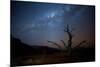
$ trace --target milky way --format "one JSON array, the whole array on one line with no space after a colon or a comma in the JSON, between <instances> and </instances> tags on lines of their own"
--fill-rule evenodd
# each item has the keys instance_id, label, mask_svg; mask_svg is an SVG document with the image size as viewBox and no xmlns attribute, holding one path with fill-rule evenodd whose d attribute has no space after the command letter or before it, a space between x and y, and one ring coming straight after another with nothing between
<instances>
[{"instance_id":1,"label":"milky way","mask_svg":"<svg viewBox=\"0 0 100 67\"><path fill-rule=\"evenodd\" d=\"M28 44L32 46L33 45L39 45L48 46L47 40L53 41L58 43L61 44L60 41L61 40L63 40L67 42L68 37L66 33L63 30L64 28L68 23L71 27L71 29L76 29L73 32L73 33L75 36L73 39L73 43L75 44L82 40L86 40L90 42L90 43L94 43L94 29L95 25L94 20L95 22L94 15L94 6L85 6L79 5L63 4L58 4L46 3L30 2L24 2L12 1L11 8L11 34L15 37L19 39L23 42Z\"/></svg>"}]
</instances>

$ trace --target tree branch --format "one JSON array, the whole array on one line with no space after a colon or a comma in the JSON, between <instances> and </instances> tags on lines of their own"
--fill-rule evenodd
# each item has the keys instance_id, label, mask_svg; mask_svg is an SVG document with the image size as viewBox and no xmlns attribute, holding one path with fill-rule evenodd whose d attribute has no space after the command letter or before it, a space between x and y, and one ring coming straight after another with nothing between
<instances>
[{"instance_id":1,"label":"tree branch","mask_svg":"<svg viewBox=\"0 0 100 67\"><path fill-rule=\"evenodd\" d=\"M65 48L67 46L65 42L62 40L61 41L63 44Z\"/></svg>"},{"instance_id":2,"label":"tree branch","mask_svg":"<svg viewBox=\"0 0 100 67\"><path fill-rule=\"evenodd\" d=\"M65 27L64 31L67 32L69 38L68 43L68 47L71 48L72 42L72 35L69 29L69 25L66 26L68 27Z\"/></svg>"},{"instance_id":3,"label":"tree branch","mask_svg":"<svg viewBox=\"0 0 100 67\"><path fill-rule=\"evenodd\" d=\"M61 46L60 45L56 43L51 41L46 41L55 45L59 48L61 48Z\"/></svg>"},{"instance_id":4,"label":"tree branch","mask_svg":"<svg viewBox=\"0 0 100 67\"><path fill-rule=\"evenodd\" d=\"M84 40L80 42L75 48L76 48L83 44L84 43L86 43L86 41Z\"/></svg>"}]
</instances>

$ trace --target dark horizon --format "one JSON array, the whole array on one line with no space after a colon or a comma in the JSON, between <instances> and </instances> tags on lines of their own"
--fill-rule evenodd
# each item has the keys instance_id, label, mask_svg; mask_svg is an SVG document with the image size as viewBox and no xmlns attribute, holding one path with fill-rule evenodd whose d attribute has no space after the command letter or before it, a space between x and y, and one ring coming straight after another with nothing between
<instances>
[{"instance_id":1,"label":"dark horizon","mask_svg":"<svg viewBox=\"0 0 100 67\"><path fill-rule=\"evenodd\" d=\"M19 39L24 43L28 44L32 46L33 45L37 45L55 47L57 46L47 44L49 43L46 41L48 40L53 41L57 43L62 45L62 42L61 44L60 40L64 40L67 44L68 37L67 33L66 33L63 31L65 26L68 24L69 24L70 28L73 32L71 33L74 35L73 39L73 43L75 43L71 46L76 46L80 41L85 40L92 45L89 46L91 47L95 45L95 6L78 5L66 4L49 3L33 2L29 2L15 1L11 1L11 35L14 37Z\"/></svg>"}]
</instances>

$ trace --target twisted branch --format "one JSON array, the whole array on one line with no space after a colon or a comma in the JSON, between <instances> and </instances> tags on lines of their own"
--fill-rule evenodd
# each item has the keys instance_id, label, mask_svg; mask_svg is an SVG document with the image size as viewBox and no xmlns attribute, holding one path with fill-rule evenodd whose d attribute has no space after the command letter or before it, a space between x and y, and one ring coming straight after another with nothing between
<instances>
[{"instance_id":1,"label":"twisted branch","mask_svg":"<svg viewBox=\"0 0 100 67\"><path fill-rule=\"evenodd\" d=\"M87 42L84 40L80 42L75 48L76 48L85 43Z\"/></svg>"},{"instance_id":2,"label":"twisted branch","mask_svg":"<svg viewBox=\"0 0 100 67\"><path fill-rule=\"evenodd\" d=\"M60 45L56 43L51 41L46 41L55 45L59 48L61 48L61 46Z\"/></svg>"}]
</instances>

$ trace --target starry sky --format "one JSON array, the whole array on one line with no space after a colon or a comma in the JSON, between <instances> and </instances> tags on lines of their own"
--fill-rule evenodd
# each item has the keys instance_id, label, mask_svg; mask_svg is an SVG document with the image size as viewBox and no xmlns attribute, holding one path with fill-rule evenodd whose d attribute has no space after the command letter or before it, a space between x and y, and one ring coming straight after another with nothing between
<instances>
[{"instance_id":1,"label":"starry sky","mask_svg":"<svg viewBox=\"0 0 100 67\"><path fill-rule=\"evenodd\" d=\"M11 1L11 35L16 38L20 39L22 42L27 44L31 46L36 45L47 46L51 47L55 47L57 46L48 43L47 40L55 42L59 44L63 47L62 42L61 44L60 40L64 40L67 44L68 37L67 33L64 32L64 29L67 24L69 25L70 29L71 31L72 29L73 39L73 45L71 46L76 46L80 41L85 40L91 44L90 46L93 46L95 42L95 6L83 5L64 4L50 3L32 2L15 1Z\"/></svg>"}]
</instances>

